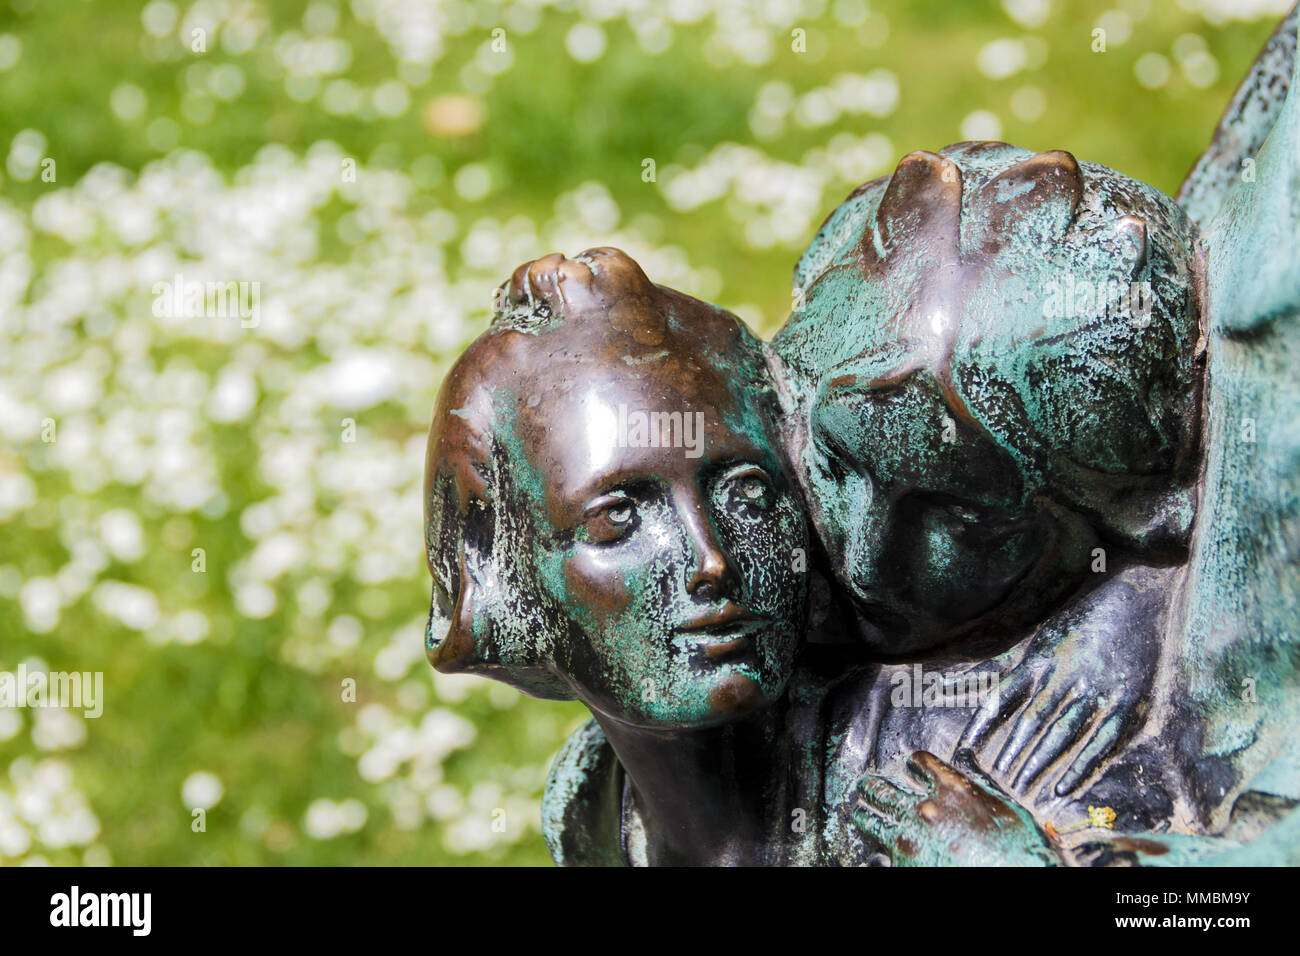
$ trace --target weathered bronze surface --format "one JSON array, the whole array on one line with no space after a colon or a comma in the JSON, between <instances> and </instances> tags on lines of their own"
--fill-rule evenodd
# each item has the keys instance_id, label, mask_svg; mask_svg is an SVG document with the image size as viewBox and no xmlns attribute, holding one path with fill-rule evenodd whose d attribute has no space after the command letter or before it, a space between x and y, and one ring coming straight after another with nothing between
<instances>
[{"instance_id":1,"label":"weathered bronze surface","mask_svg":"<svg viewBox=\"0 0 1300 956\"><path fill-rule=\"evenodd\" d=\"M594 715L557 756L542 807L548 844L559 864L1015 864L1054 865L1300 862L1300 700L1295 632L1300 613L1300 385L1300 89L1294 84L1296 12L1267 45L1177 199L1061 150L1036 154L1001 143L964 143L904 157L893 174L860 187L828 217L795 269L796 310L771 344L760 343L733 314L651 282L625 253L606 248L524 264L498 292L491 329L471 345L444 382L430 432L426 472L426 544L435 589L426 646L435 668L486 674L541 697L580 699Z\"/></svg>"}]
</instances>

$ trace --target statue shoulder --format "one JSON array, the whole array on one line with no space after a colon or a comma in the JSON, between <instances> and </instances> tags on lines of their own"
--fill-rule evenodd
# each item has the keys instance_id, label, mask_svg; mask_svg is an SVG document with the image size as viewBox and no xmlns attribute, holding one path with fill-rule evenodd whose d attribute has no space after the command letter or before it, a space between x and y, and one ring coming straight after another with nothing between
<instances>
[{"instance_id":1,"label":"statue shoulder","mask_svg":"<svg viewBox=\"0 0 1300 956\"><path fill-rule=\"evenodd\" d=\"M553 859L560 866L627 866L622 847L622 798L624 774L615 754L597 722L593 718L573 733L554 759L542 798L541 809L543 835Z\"/></svg>"}]
</instances>

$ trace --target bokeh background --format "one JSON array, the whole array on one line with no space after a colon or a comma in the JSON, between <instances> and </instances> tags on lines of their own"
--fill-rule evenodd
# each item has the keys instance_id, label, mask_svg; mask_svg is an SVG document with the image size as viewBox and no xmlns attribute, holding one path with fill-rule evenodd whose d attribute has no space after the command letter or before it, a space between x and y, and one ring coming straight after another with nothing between
<instances>
[{"instance_id":1,"label":"bokeh background","mask_svg":"<svg viewBox=\"0 0 1300 956\"><path fill-rule=\"evenodd\" d=\"M904 153L967 138L1001 138L1034 149L1065 148L1174 192L1288 0L579 0L469 3L458 0L112 0L0 0L0 670L103 671L104 716L87 720L78 710L0 708L0 864L541 864L549 861L538 830L538 799L552 753L585 715L580 705L534 701L482 680L434 675L421 652L430 583L421 557L420 486L425 431L439 379L466 342L485 328L493 289L523 260L608 243L628 249L655 280L722 304L770 334L789 312L792 263L823 217L858 183L889 172ZM155 315L155 290L179 274L186 280L257 283L260 317L254 328L234 317Z\"/></svg>"}]
</instances>

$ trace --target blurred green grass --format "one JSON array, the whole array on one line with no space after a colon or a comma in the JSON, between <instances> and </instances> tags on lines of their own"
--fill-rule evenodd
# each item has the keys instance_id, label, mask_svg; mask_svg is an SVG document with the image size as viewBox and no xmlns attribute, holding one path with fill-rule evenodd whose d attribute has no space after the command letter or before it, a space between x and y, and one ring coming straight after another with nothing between
<instances>
[{"instance_id":1,"label":"blurred green grass","mask_svg":"<svg viewBox=\"0 0 1300 956\"><path fill-rule=\"evenodd\" d=\"M547 9L534 33L510 40L515 63L483 95L486 119L481 129L465 137L432 136L420 122L419 106L441 93L461 92L460 74L501 19L494 4L474 4L482 24L453 39L429 80L414 90L415 106L400 117L371 122L334 115L291 99L269 66L265 40L243 56L228 56L213 42L204 62L244 66L246 90L231 102L218 103L207 123L181 123L178 145L203 151L225 172L238 171L269 141L300 150L321 139L333 140L348 154L407 169L418 157L432 155L449 174L471 160L488 164L498 185L480 214L543 216L556 196L594 178L610 187L629 220L639 213L672 218L672 231L698 261L718 268L733 299L761 304L767 332L779 325L789 301L790 252L750 250L710 206L687 215L670 213L658 192L640 181L643 157L663 165L721 142L754 142L746 120L756 89L771 79L784 80L803 92L842 72L890 68L905 87L899 109L883 120L788 131L763 148L774 158L792 163L840 129L871 129L888 135L899 155L913 148L936 149L960 138L961 120L974 109L990 109L1004 119L1003 139L1033 149L1065 148L1173 193L1199 153L1227 99L1274 25L1272 18L1208 29L1201 16L1173 4L1130 3L1149 12L1125 44L1094 54L1091 32L1101 14L1126 5L1095 0L1056 0L1044 28L1027 32L1013 23L996 0L876 2L868 8L888 19L887 39L871 47L833 19L831 3L812 3L822 14L805 20L814 37L805 55L790 53L788 37L776 37L777 56L763 66L712 67L705 53L706 30L678 27L671 49L655 57L640 50L624 23L608 24L608 51L594 63L578 63L564 53L564 37L577 17ZM178 117L191 55L160 63L142 56L140 19L128 5L51 0L22 13L0 11L0 28L24 39L23 64L0 78L6 129L40 128L56 144L61 179L78 179L96 162L108 160L135 170L158 155L144 133L149 117ZM1220 68L1214 84L1199 90L1177 74L1163 89L1145 89L1134 82L1133 65L1144 52L1169 54L1175 40L1186 32L1202 36ZM1008 80L991 80L974 68L978 51L991 40L1029 34L1043 38L1049 51L1044 65ZM352 20L345 5L339 30L353 48L347 76L372 84L394 75L392 58L381 37ZM141 120L124 124L108 109L108 92L125 81L145 89L149 104ZM1029 82L1045 92L1048 110L1032 124L1015 118L1007 106L1013 90ZM273 35L300 28L308 3L286 1L260 5ZM454 211L465 212L447 176L432 191ZM29 200L41 192L42 183L7 184L8 195ZM839 198L827 197L823 215Z\"/></svg>"},{"instance_id":2,"label":"blurred green grass","mask_svg":"<svg viewBox=\"0 0 1300 956\"><path fill-rule=\"evenodd\" d=\"M75 183L103 161L137 172L173 148L196 149L229 178L248 168L269 141L300 155L324 139L370 168L402 171L419 183L405 213L450 210L462 224L523 215L538 223L552 215L557 198L594 181L609 190L623 224L637 222L647 241L670 242L721 279L715 299L772 332L785 317L798 242L759 248L745 242L745 208L720 199L682 211L641 175L645 158L661 170L694 165L722 142L752 145L771 160L794 164L838 133L883 133L893 148L888 167L907 151L955 142L972 111L989 110L1002 121L1002 139L1034 149L1064 148L1173 192L1202 148L1228 97L1275 23L1271 17L1212 26L1188 4L1057 0L1041 27L1019 26L997 1L881 0L869 4L811 2L796 22L807 31L808 53L794 53L787 30L771 37L772 56L761 64L720 63L712 20L673 24L671 46L652 56L622 19L601 24L608 47L594 63L577 62L565 44L581 15L573 9L543 9L533 29L506 28L513 63L495 76L474 70L495 25L513 22L496 3L457 6L460 25L427 77L406 73L410 105L395 116L338 115L290 96L274 52L277 39L331 19L318 3L207 4L214 10L247 10L266 22L251 48L233 54L213 34L203 55L147 35L136 4L20 0L0 6L0 31L22 41L19 63L0 75L0 149L21 130L40 130L57 165L57 183L5 176L2 196L26 214L48 191ZM25 580L57 574L71 547L59 532L73 517L122 508L138 510L148 545L139 560L113 560L100 576L149 587L166 607L197 607L210 621L207 638L194 646L149 643L80 597L50 634L26 627L15 584L0 596L0 670L35 656L54 669L106 672L106 716L87 723L85 742L59 751L101 825L94 849L38 839L26 856L58 863L109 859L120 864L544 864L549 860L537 832L514 824L509 837L479 851L447 841L448 818L400 826L394 806L413 797L392 781L362 779L354 743L357 707L376 702L413 720L441 703L473 724L477 738L440 761L441 783L424 780L413 793L448 785L482 819L506 797L474 787L487 781L535 800L549 756L585 713L579 705L523 700L483 687L449 691L420 664L398 681L377 676L372 661L392 633L420 614L430 592L417 550L403 579L368 585L347 571L336 576L328 612L363 622L357 645L311 669L285 658L292 640L310 640L324 620L295 611L295 590L310 574L290 574L274 614L255 620L237 613L232 585L221 572L252 550L239 515L273 491L257 474L258 443L248 423L212 424L209 435L227 505L223 513L174 515L139 501L138 488L112 481L89 497L29 446L0 449L0 473L31 471L39 499L0 528L0 564ZM846 116L821 127L786 122L780 136L757 139L748 118L760 88L777 79L801 95L843 74L883 69L896 74L902 91L897 108L884 117ZM351 63L337 74L369 89L399 73L389 42L344 3L327 35L347 38ZM976 69L980 51L991 41L1035 36L1042 63L997 80ZM368 810L363 827L331 838L314 838L303 822L314 800L359 800ZM422 433L421 400L367 409L366 432L401 445ZM438 97L464 94L467 75L483 120L452 136L429 112ZM216 774L225 790L198 834L181 786L198 769ZM32 741L33 714L0 746L0 768L19 774L49 755ZM1200 37L1219 70L1211 83L1192 84L1171 51L1189 33ZM320 212L318 262L345 261L353 252L336 227L348 209L336 201ZM244 88L227 100L195 92L195 65L238 67ZM154 348L155 363L178 358L215 375L225 356L202 345L172 342ZM1131 36L1094 54L1091 32L1103 13L1127 9ZM460 244L448 242L446 271L479 284L484 311L498 276L482 279ZM1137 59L1154 51L1174 65L1168 82L1151 90L1134 81ZM30 247L36 270L77 250L63 239L37 233ZM455 173L471 163L487 168L492 188L481 198L455 188ZM1027 85L1041 90L1047 109L1032 121L1015 116L1011 96ZM144 91L141 115L124 120L109 104L124 83ZM807 213L813 226L849 191L847 182ZM191 548L201 546L214 573L189 573ZM358 703L341 701L339 686L354 677ZM456 356L450 349L432 356L439 372Z\"/></svg>"}]
</instances>

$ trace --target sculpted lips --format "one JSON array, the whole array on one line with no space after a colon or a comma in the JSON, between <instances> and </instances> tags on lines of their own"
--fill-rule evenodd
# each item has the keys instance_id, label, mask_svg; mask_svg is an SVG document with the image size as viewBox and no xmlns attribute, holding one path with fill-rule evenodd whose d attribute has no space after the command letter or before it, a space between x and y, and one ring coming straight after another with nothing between
<instances>
[{"instance_id":1,"label":"sculpted lips","mask_svg":"<svg viewBox=\"0 0 1300 956\"><path fill-rule=\"evenodd\" d=\"M680 626L677 631L687 639L687 648L698 651L706 660L715 661L748 651L752 646L748 636L761 629L770 622L737 604L728 601L722 608L707 613Z\"/></svg>"}]
</instances>

